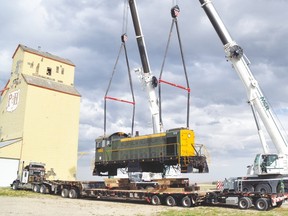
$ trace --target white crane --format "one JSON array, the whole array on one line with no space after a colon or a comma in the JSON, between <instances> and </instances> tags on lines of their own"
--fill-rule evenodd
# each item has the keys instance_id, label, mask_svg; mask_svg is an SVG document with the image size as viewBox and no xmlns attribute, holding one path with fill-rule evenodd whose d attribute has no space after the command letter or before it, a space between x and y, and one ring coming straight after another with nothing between
<instances>
[{"instance_id":1,"label":"white crane","mask_svg":"<svg viewBox=\"0 0 288 216\"><path fill-rule=\"evenodd\" d=\"M140 80L142 84L148 95L149 105L152 117L153 127L153 133L158 133L163 132L163 128L160 122L158 100L155 89L157 86L158 82L156 77L152 75L149 62L148 55L147 55L145 42L140 23L139 17L135 0L129 0L129 5L133 22L135 32L141 61L142 64L142 68L136 70L135 72L137 73Z\"/></svg>"},{"instance_id":2,"label":"white crane","mask_svg":"<svg viewBox=\"0 0 288 216\"><path fill-rule=\"evenodd\" d=\"M211 0L199 0L201 5L213 26L223 44L227 59L232 63L233 67L239 76L246 90L248 101L251 106L256 123L260 139L264 150L264 154L257 154L253 164L248 171L250 175L284 174L288 174L288 149L287 141L284 135L281 131L280 126L268 104L267 101L262 92L248 65L248 61L243 52L243 49L233 40L214 7ZM267 131L278 153L272 153L270 152L259 123L258 115Z\"/></svg>"}]
</instances>

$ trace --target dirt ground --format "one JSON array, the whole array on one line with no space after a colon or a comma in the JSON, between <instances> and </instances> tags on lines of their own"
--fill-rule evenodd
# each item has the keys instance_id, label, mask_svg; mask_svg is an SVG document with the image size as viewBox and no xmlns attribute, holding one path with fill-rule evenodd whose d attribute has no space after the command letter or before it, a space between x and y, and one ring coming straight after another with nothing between
<instances>
[{"instance_id":1,"label":"dirt ground","mask_svg":"<svg viewBox=\"0 0 288 216\"><path fill-rule=\"evenodd\" d=\"M85 199L66 199L59 196L47 195L43 195L35 197L22 197L4 196L0 196L0 216L59 216L57 215L66 216L141 216L157 216L159 213L171 210L179 211L184 210L183 207L174 206L173 208L166 206L156 206L150 205L145 202L132 202L117 201L119 202ZM228 215L234 213L233 215L237 215L244 212L240 210L231 208L225 209L224 207L220 214L213 213L213 215ZM281 206L282 211L274 212L260 215L287 215L288 203L287 201ZM259 212L255 210L245 210L246 215L257 215ZM212 213L214 209L212 207L210 211L206 210L207 214Z\"/></svg>"},{"instance_id":2,"label":"dirt ground","mask_svg":"<svg viewBox=\"0 0 288 216\"><path fill-rule=\"evenodd\" d=\"M12 197L0 196L0 215L7 216L59 216L57 215L66 216L137 216L155 216L161 212L167 211L172 209L177 211L183 209L182 207L178 207L174 206L173 208L166 206L153 206L146 203L135 202L133 203L123 202L102 201L98 200L78 199L64 199L58 196L48 197L44 196L38 197ZM282 208L288 208L288 203L282 204ZM258 211L249 210L249 212L254 214ZM279 212L275 215L284 215ZM231 208L230 211L234 211ZM248 215L248 210L246 212Z\"/></svg>"},{"instance_id":3,"label":"dirt ground","mask_svg":"<svg viewBox=\"0 0 288 216\"><path fill-rule=\"evenodd\" d=\"M160 212L169 210L170 208L166 206L156 206L148 205L144 203L111 202L109 201L74 199L64 199L60 197L44 197L31 198L27 197L0 197L0 215L7 216L54 216L58 215L65 216L80 216L94 216L105 216L123 216L136 216L151 216L156 215ZM173 207L173 209L180 208L182 207Z\"/></svg>"}]
</instances>

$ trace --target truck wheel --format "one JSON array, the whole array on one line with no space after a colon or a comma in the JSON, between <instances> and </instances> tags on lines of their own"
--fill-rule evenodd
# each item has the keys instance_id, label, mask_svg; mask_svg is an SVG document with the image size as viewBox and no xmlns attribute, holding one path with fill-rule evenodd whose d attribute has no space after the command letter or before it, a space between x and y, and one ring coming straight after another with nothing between
<instances>
[{"instance_id":1,"label":"truck wheel","mask_svg":"<svg viewBox=\"0 0 288 216\"><path fill-rule=\"evenodd\" d=\"M34 185L33 188L33 192L38 193L40 192L40 186L38 185Z\"/></svg>"},{"instance_id":2,"label":"truck wheel","mask_svg":"<svg viewBox=\"0 0 288 216\"><path fill-rule=\"evenodd\" d=\"M69 193L68 189L67 188L63 188L65 189L62 189L61 193L61 197L66 198L68 197Z\"/></svg>"},{"instance_id":3,"label":"truck wheel","mask_svg":"<svg viewBox=\"0 0 288 216\"><path fill-rule=\"evenodd\" d=\"M267 199L265 198L260 198L256 201L255 206L257 209L258 210L262 211L266 211L269 207L269 204Z\"/></svg>"},{"instance_id":4,"label":"truck wheel","mask_svg":"<svg viewBox=\"0 0 288 216\"><path fill-rule=\"evenodd\" d=\"M69 198L74 199L76 199L78 196L78 194L76 190L74 189L70 189L69 194Z\"/></svg>"},{"instance_id":5,"label":"truck wheel","mask_svg":"<svg viewBox=\"0 0 288 216\"><path fill-rule=\"evenodd\" d=\"M240 209L248 209L252 206L252 202L251 199L250 199L247 197L241 197L239 201L238 206Z\"/></svg>"},{"instance_id":6,"label":"truck wheel","mask_svg":"<svg viewBox=\"0 0 288 216\"><path fill-rule=\"evenodd\" d=\"M40 193L45 194L46 194L46 191L47 189L45 185L41 185L40 188Z\"/></svg>"},{"instance_id":7,"label":"truck wheel","mask_svg":"<svg viewBox=\"0 0 288 216\"><path fill-rule=\"evenodd\" d=\"M175 206L176 204L176 202L174 198L175 197L169 196L166 198L166 202L167 206Z\"/></svg>"},{"instance_id":8,"label":"truck wheel","mask_svg":"<svg viewBox=\"0 0 288 216\"><path fill-rule=\"evenodd\" d=\"M181 203L183 207L191 207L192 203L190 198L187 196L186 196L182 198Z\"/></svg>"},{"instance_id":9,"label":"truck wheel","mask_svg":"<svg viewBox=\"0 0 288 216\"><path fill-rule=\"evenodd\" d=\"M13 183L12 188L14 190L18 190L18 183Z\"/></svg>"},{"instance_id":10,"label":"truck wheel","mask_svg":"<svg viewBox=\"0 0 288 216\"><path fill-rule=\"evenodd\" d=\"M152 206L153 205L160 205L161 204L161 200L160 199L157 195L153 195L151 199Z\"/></svg>"},{"instance_id":11,"label":"truck wheel","mask_svg":"<svg viewBox=\"0 0 288 216\"><path fill-rule=\"evenodd\" d=\"M271 187L267 184L258 184L255 189L255 192L267 193L271 193L272 191Z\"/></svg>"}]
</instances>

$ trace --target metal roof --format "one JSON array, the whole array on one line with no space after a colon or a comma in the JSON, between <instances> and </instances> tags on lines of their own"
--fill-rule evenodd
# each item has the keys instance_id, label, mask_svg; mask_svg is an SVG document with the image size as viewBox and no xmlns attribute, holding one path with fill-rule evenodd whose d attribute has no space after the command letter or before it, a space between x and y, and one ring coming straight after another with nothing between
<instances>
[{"instance_id":1,"label":"metal roof","mask_svg":"<svg viewBox=\"0 0 288 216\"><path fill-rule=\"evenodd\" d=\"M77 96L81 96L74 86L71 86L60 83L50 80L39 77L27 75L28 74L22 74L27 84L47 89L53 90L55 91L64 93Z\"/></svg>"},{"instance_id":2,"label":"metal roof","mask_svg":"<svg viewBox=\"0 0 288 216\"><path fill-rule=\"evenodd\" d=\"M24 51L47 58L55 60L72 66L75 66L73 62L67 59L65 59L55 55L52 55L51 53L33 49L21 44L19 44L12 57L13 59L14 57L14 56L19 48L22 48Z\"/></svg>"}]
</instances>

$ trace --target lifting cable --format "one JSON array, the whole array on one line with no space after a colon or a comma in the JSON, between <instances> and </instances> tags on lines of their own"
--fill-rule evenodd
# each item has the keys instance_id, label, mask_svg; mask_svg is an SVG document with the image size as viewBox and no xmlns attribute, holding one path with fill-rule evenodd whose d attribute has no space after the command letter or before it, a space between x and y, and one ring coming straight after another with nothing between
<instances>
[{"instance_id":1,"label":"lifting cable","mask_svg":"<svg viewBox=\"0 0 288 216\"><path fill-rule=\"evenodd\" d=\"M178 5L177 5L171 8L171 10L172 22L169 34L163 61L161 68L159 79L159 113L160 123L163 124L162 119L161 99L161 83L167 84L171 86L179 88L187 91L187 128L189 128L189 117L190 109L189 111L190 99L190 91L189 82L186 69L184 57L181 40L179 30L177 19L178 16L180 12L180 9ZM175 24L177 32L178 40L181 56L184 71L186 82L186 87L170 82L163 80L162 77L164 67L167 55L170 42L174 25Z\"/></svg>"},{"instance_id":2,"label":"lifting cable","mask_svg":"<svg viewBox=\"0 0 288 216\"><path fill-rule=\"evenodd\" d=\"M116 101L126 103L133 105L131 129L131 136L133 136L134 130L135 107L135 100L133 88L129 62L127 52L126 46L126 42L128 38L125 32L121 36L121 44L115 64L113 68L112 75L109 81L108 87L105 94L104 99L104 138L106 135L106 121L107 103L107 99ZM130 90L132 98L132 101L125 100L114 97L108 96L108 93L110 89L112 81L116 71L116 69L122 50L124 50L126 63L128 72ZM122 30L127 30L127 22L125 22L125 19L127 19L127 16L125 12L125 3L124 5L123 25L123 28ZM125 24L126 26L125 28L124 26ZM123 1L126 2L128 1Z\"/></svg>"}]
</instances>

